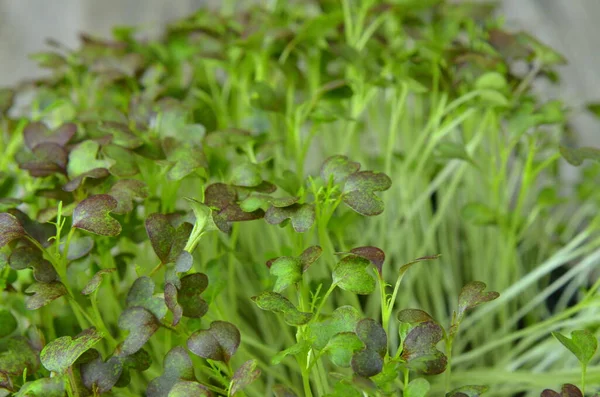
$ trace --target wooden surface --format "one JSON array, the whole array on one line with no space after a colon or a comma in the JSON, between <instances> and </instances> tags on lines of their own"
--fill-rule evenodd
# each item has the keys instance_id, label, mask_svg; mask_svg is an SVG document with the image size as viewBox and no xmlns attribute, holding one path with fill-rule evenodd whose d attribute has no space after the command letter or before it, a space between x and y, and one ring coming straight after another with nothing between
<instances>
[{"instance_id":1,"label":"wooden surface","mask_svg":"<svg viewBox=\"0 0 600 397\"><path fill-rule=\"evenodd\" d=\"M0 0L0 86L12 84L22 79L35 76L39 72L27 57L29 53L43 50L45 38L51 37L70 46L76 45L78 32L84 31L100 35L108 35L112 26L120 24L139 25L158 28L165 22L184 15L198 7L205 6L208 0L7 0ZM547 96L564 98L574 109L576 115L576 127L586 144L600 144L599 125L580 110L583 102L590 100L600 100L600 42L597 38L600 32L600 25L595 22L600 16L600 0L503 0L502 8L510 27L529 31L564 54L571 63L562 69L563 85L557 90L546 90ZM250 0L240 0L241 5Z\"/></svg>"}]
</instances>

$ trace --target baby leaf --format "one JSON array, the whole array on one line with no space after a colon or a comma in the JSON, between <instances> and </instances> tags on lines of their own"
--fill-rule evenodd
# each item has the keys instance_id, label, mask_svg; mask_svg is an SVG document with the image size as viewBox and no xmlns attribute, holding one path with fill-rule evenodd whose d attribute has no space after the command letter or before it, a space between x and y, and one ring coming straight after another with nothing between
<instances>
[{"instance_id":1,"label":"baby leaf","mask_svg":"<svg viewBox=\"0 0 600 397\"><path fill-rule=\"evenodd\" d=\"M275 397L297 397L297 396L292 390L285 386L281 385L275 385L273 388L273 392Z\"/></svg>"},{"instance_id":2,"label":"baby leaf","mask_svg":"<svg viewBox=\"0 0 600 397\"><path fill-rule=\"evenodd\" d=\"M294 326L304 325L309 322L312 317L312 313L301 312L286 298L278 293L266 291L258 295L251 298L260 309L276 313L280 313L284 314L284 321L288 324Z\"/></svg>"},{"instance_id":3,"label":"baby leaf","mask_svg":"<svg viewBox=\"0 0 600 397\"><path fill-rule=\"evenodd\" d=\"M64 336L54 340L44 347L40 354L40 359L42 364L46 369L63 375L74 362L85 352L101 340L104 336L97 332L95 328L90 328L85 330L73 339L69 336Z\"/></svg>"},{"instance_id":4,"label":"baby leaf","mask_svg":"<svg viewBox=\"0 0 600 397\"><path fill-rule=\"evenodd\" d=\"M382 371L384 363L384 358L387 352L387 336L381 325L375 321L369 318L358 321L355 331L360 340L364 343L365 347L360 351L355 354L352 358L352 367L354 372L359 375L367 378L376 375Z\"/></svg>"},{"instance_id":5,"label":"baby leaf","mask_svg":"<svg viewBox=\"0 0 600 397\"><path fill-rule=\"evenodd\" d=\"M208 305L200 295L208 287L208 279L206 275L202 273L195 273L184 276L181 280L181 287L178 292L177 299L183 310L183 316L187 317L198 318L202 317L208 310Z\"/></svg>"},{"instance_id":6,"label":"baby leaf","mask_svg":"<svg viewBox=\"0 0 600 397\"><path fill-rule=\"evenodd\" d=\"M0 338L7 336L14 332L18 328L18 324L12 313L8 310L4 309L0 309Z\"/></svg>"},{"instance_id":7,"label":"baby leaf","mask_svg":"<svg viewBox=\"0 0 600 397\"><path fill-rule=\"evenodd\" d=\"M360 247L357 247L350 250L350 253L364 258L370 261L373 266L377 269L379 275L382 276L382 267L385 260L385 255L384 251L379 248L372 246L364 246Z\"/></svg>"},{"instance_id":8,"label":"baby leaf","mask_svg":"<svg viewBox=\"0 0 600 397\"><path fill-rule=\"evenodd\" d=\"M167 308L173 313L172 325L175 326L179 323L183 315L183 309L177 301L177 295L178 293L177 288L172 282L166 282L164 289L164 297ZM176 274L173 278L177 279Z\"/></svg>"},{"instance_id":9,"label":"baby leaf","mask_svg":"<svg viewBox=\"0 0 600 397\"><path fill-rule=\"evenodd\" d=\"M490 388L486 386L468 385L470 386L463 386L456 389L446 394L446 397L478 397Z\"/></svg>"},{"instance_id":10,"label":"baby leaf","mask_svg":"<svg viewBox=\"0 0 600 397\"><path fill-rule=\"evenodd\" d=\"M313 205L297 203L287 207L278 207L272 206L265 212L265 221L270 224L279 224L290 218L293 229L300 234L308 231L313 224L315 219L315 211Z\"/></svg>"},{"instance_id":11,"label":"baby leaf","mask_svg":"<svg viewBox=\"0 0 600 397\"><path fill-rule=\"evenodd\" d=\"M351 161L346 156L336 155L326 159L321 168L321 176L323 180L327 182L332 177L334 184L341 184L352 174L356 172L360 169L360 163Z\"/></svg>"},{"instance_id":12,"label":"baby leaf","mask_svg":"<svg viewBox=\"0 0 600 397\"><path fill-rule=\"evenodd\" d=\"M366 268L370 264L369 260L359 256L351 255L343 258L337 264L332 273L333 283L342 289L358 294L366 295L372 293L375 288L375 280L372 275L368 273Z\"/></svg>"},{"instance_id":13,"label":"baby leaf","mask_svg":"<svg viewBox=\"0 0 600 397\"><path fill-rule=\"evenodd\" d=\"M181 381L195 382L196 380L194 373L193 364L186 350L182 346L178 346L171 349L166 355L163 364L164 372L161 376L152 380L148 385L146 392L147 397L159 397L168 396L174 385Z\"/></svg>"},{"instance_id":14,"label":"baby leaf","mask_svg":"<svg viewBox=\"0 0 600 397\"><path fill-rule=\"evenodd\" d=\"M28 171L31 176L36 177L42 177L51 175L58 172L63 173L67 165L68 157L66 150L60 146L54 143L42 143L33 148L30 153L20 152L15 156L20 168Z\"/></svg>"},{"instance_id":15,"label":"baby leaf","mask_svg":"<svg viewBox=\"0 0 600 397\"><path fill-rule=\"evenodd\" d=\"M148 277L141 277L136 279L129 291L126 302L128 307L141 307L146 309L152 313L157 319L162 319L166 314L167 308L163 299L162 298L153 296L155 287L154 281Z\"/></svg>"},{"instance_id":16,"label":"baby leaf","mask_svg":"<svg viewBox=\"0 0 600 397\"><path fill-rule=\"evenodd\" d=\"M187 345L189 350L193 353L204 358L228 363L230 359L238 349L241 339L240 333L236 326L228 322L222 321L213 321L208 329L202 329L195 332L188 338Z\"/></svg>"},{"instance_id":17,"label":"baby leaf","mask_svg":"<svg viewBox=\"0 0 600 397\"><path fill-rule=\"evenodd\" d=\"M130 355L135 353L142 348L142 347L158 329L160 325L155 316L149 311L142 307L129 307L122 312L119 318L118 323L119 328L129 332L121 347L122 355Z\"/></svg>"},{"instance_id":18,"label":"baby leaf","mask_svg":"<svg viewBox=\"0 0 600 397\"><path fill-rule=\"evenodd\" d=\"M559 150L564 159L570 164L574 166L579 166L586 160L600 161L600 149L590 147L574 148L568 147L563 145L559 145Z\"/></svg>"},{"instance_id":19,"label":"baby leaf","mask_svg":"<svg viewBox=\"0 0 600 397\"><path fill-rule=\"evenodd\" d=\"M163 140L162 146L167 158L166 162L168 163L170 167L167 176L169 180L177 181L182 179L198 169L206 167L206 161L204 153L200 147L194 144L186 142L180 142L174 138L168 137Z\"/></svg>"},{"instance_id":20,"label":"baby leaf","mask_svg":"<svg viewBox=\"0 0 600 397\"><path fill-rule=\"evenodd\" d=\"M47 378L41 378L33 381L27 382L21 386L18 393L15 394L15 397L64 397L65 393L65 378L58 376Z\"/></svg>"},{"instance_id":21,"label":"baby leaf","mask_svg":"<svg viewBox=\"0 0 600 397\"><path fill-rule=\"evenodd\" d=\"M75 235L71 240L68 248L67 259L71 261L79 259L85 256L91 251L94 246L94 240L90 236L86 236L80 237ZM65 244L63 243L60 248L63 253Z\"/></svg>"},{"instance_id":22,"label":"baby leaf","mask_svg":"<svg viewBox=\"0 0 600 397\"><path fill-rule=\"evenodd\" d=\"M123 372L123 368L122 359L119 357L112 357L106 361L103 361L101 355L93 360L82 365L80 369L83 384L90 390L96 389L100 393L104 393L110 391L117 383Z\"/></svg>"},{"instance_id":23,"label":"baby leaf","mask_svg":"<svg viewBox=\"0 0 600 397\"><path fill-rule=\"evenodd\" d=\"M77 126L73 123L67 123L63 124L52 132L46 125L40 122L30 122L23 130L24 141L27 147L32 150L39 145L45 143L51 143L63 147L68 143L75 134L77 130Z\"/></svg>"},{"instance_id":24,"label":"baby leaf","mask_svg":"<svg viewBox=\"0 0 600 397\"><path fill-rule=\"evenodd\" d=\"M109 144L102 147L102 152L107 158L112 159L114 163L108 170L111 174L120 177L130 177L139 173L140 171L135 154L131 151L120 146Z\"/></svg>"},{"instance_id":25,"label":"baby leaf","mask_svg":"<svg viewBox=\"0 0 600 397\"><path fill-rule=\"evenodd\" d=\"M257 364L256 360L252 359L247 361L238 368L234 374L232 378L230 389L230 395L233 396L237 393L242 390L253 382L260 377L261 373L260 369L256 368Z\"/></svg>"},{"instance_id":26,"label":"baby leaf","mask_svg":"<svg viewBox=\"0 0 600 397\"><path fill-rule=\"evenodd\" d=\"M277 365L281 363L286 357L291 355L295 356L303 351L308 351L309 346L306 340L301 340L301 341L279 352L271 358L271 365Z\"/></svg>"},{"instance_id":27,"label":"baby leaf","mask_svg":"<svg viewBox=\"0 0 600 397\"><path fill-rule=\"evenodd\" d=\"M281 257L268 261L266 266L269 266L271 275L277 276L277 280L275 284L274 291L279 293L286 289L289 286L298 282L302 279L302 273L307 270L312 263L318 259L322 252L321 247L317 246L308 247L299 257Z\"/></svg>"},{"instance_id":28,"label":"baby leaf","mask_svg":"<svg viewBox=\"0 0 600 397\"><path fill-rule=\"evenodd\" d=\"M44 259L42 253L36 248L29 246L22 246L14 249L9 258L9 264L12 269L17 270L21 270L29 267L33 269L33 274L36 281L47 283L57 280L58 275L50 262Z\"/></svg>"},{"instance_id":29,"label":"baby leaf","mask_svg":"<svg viewBox=\"0 0 600 397\"><path fill-rule=\"evenodd\" d=\"M17 218L13 215L8 213L0 213L0 248L4 247L7 244L14 240L25 236L26 234L25 229L21 225Z\"/></svg>"},{"instance_id":30,"label":"baby leaf","mask_svg":"<svg viewBox=\"0 0 600 397\"><path fill-rule=\"evenodd\" d=\"M422 378L416 378L411 381L407 387L404 392L404 397L425 397L430 389L430 384L426 379Z\"/></svg>"},{"instance_id":31,"label":"baby leaf","mask_svg":"<svg viewBox=\"0 0 600 397\"><path fill-rule=\"evenodd\" d=\"M209 389L199 383L195 382L185 381L178 381L170 390L167 397L186 397L190 396L203 397L212 397L213 395Z\"/></svg>"},{"instance_id":32,"label":"baby leaf","mask_svg":"<svg viewBox=\"0 0 600 397\"><path fill-rule=\"evenodd\" d=\"M97 272L81 291L82 295L89 295L96 291L102 281L104 275L111 273L117 270L116 268L110 268L106 269L102 269Z\"/></svg>"},{"instance_id":33,"label":"baby leaf","mask_svg":"<svg viewBox=\"0 0 600 397\"><path fill-rule=\"evenodd\" d=\"M346 368L350 367L353 355L364 348L364 344L363 343L354 332L341 332L334 335L328 342L323 351L327 352L328 356L334 365Z\"/></svg>"},{"instance_id":34,"label":"baby leaf","mask_svg":"<svg viewBox=\"0 0 600 397\"><path fill-rule=\"evenodd\" d=\"M561 389L561 393L559 393L549 389L546 389L541 393L541 397L584 397L580 389L576 386L572 384L564 384Z\"/></svg>"},{"instance_id":35,"label":"baby leaf","mask_svg":"<svg viewBox=\"0 0 600 397\"><path fill-rule=\"evenodd\" d=\"M133 132L126 124L112 121L100 121L98 125L98 130L104 132L108 133L113 136L111 142L122 147L130 149L134 149L139 147L143 145L143 140L135 135Z\"/></svg>"},{"instance_id":36,"label":"baby leaf","mask_svg":"<svg viewBox=\"0 0 600 397\"><path fill-rule=\"evenodd\" d=\"M343 191L344 195L343 201L354 210L359 213L366 216L372 216L377 215L383 212L384 206L383 201L373 192L388 190L391 186L391 180L385 173L378 173L371 171L360 171L348 176Z\"/></svg>"},{"instance_id":37,"label":"baby leaf","mask_svg":"<svg viewBox=\"0 0 600 397\"><path fill-rule=\"evenodd\" d=\"M104 194L90 196L78 204L73 213L73 227L88 231L92 233L104 236L115 236L119 235L122 229L120 223L109 215L111 211L117 208L119 202L111 196Z\"/></svg>"},{"instance_id":38,"label":"baby leaf","mask_svg":"<svg viewBox=\"0 0 600 397\"><path fill-rule=\"evenodd\" d=\"M151 366L152 362L149 353L142 349L141 349L136 352L130 355L122 356L118 356L122 364L123 369L119 378L115 386L119 387L123 387L127 386L130 382L131 377L130 372L132 370L141 371L145 371Z\"/></svg>"},{"instance_id":39,"label":"baby leaf","mask_svg":"<svg viewBox=\"0 0 600 397\"><path fill-rule=\"evenodd\" d=\"M110 159L102 160L97 159L97 155L100 147L100 144L92 140L86 140L79 144L70 152L67 170L68 175L71 179L94 169L99 168L109 169L116 161Z\"/></svg>"},{"instance_id":40,"label":"baby leaf","mask_svg":"<svg viewBox=\"0 0 600 397\"><path fill-rule=\"evenodd\" d=\"M166 263L175 262L177 258L183 250L190 236L193 226L186 222L183 223L176 228L172 225L169 219L166 215L156 213L148 216L145 222L145 227L153 248L162 263Z\"/></svg>"},{"instance_id":41,"label":"baby leaf","mask_svg":"<svg viewBox=\"0 0 600 397\"><path fill-rule=\"evenodd\" d=\"M242 210L237 202L238 198L238 192L239 188L220 183L216 183L208 186L205 191L205 204L210 207L216 208L218 211L213 212L213 219L218 228L224 232L228 233L231 229L230 222L249 221L262 218L265 212L260 209L252 212L246 212Z\"/></svg>"},{"instance_id":42,"label":"baby leaf","mask_svg":"<svg viewBox=\"0 0 600 397\"><path fill-rule=\"evenodd\" d=\"M63 284L57 281L55 281L48 283L35 283L26 289L24 293L33 294L25 297L25 305L28 310L35 310L46 305L52 301L57 299L67 294L67 290Z\"/></svg>"},{"instance_id":43,"label":"baby leaf","mask_svg":"<svg viewBox=\"0 0 600 397\"><path fill-rule=\"evenodd\" d=\"M6 338L0 338L0 373L5 373L9 375L18 376L22 375L23 372L26 368L28 373L35 373L39 364L38 359L38 354L32 347L24 337L8 337Z\"/></svg>"},{"instance_id":44,"label":"baby leaf","mask_svg":"<svg viewBox=\"0 0 600 397\"><path fill-rule=\"evenodd\" d=\"M257 164L251 163L243 163L238 165L231 171L232 175L231 184L236 186L249 187L255 187L261 184L263 180L261 176L261 172L260 168Z\"/></svg>"},{"instance_id":45,"label":"baby leaf","mask_svg":"<svg viewBox=\"0 0 600 397\"><path fill-rule=\"evenodd\" d=\"M570 351L574 354L583 366L587 366L598 348L598 342L595 336L587 330L576 330L571 333L571 339L557 332L552 332L553 336Z\"/></svg>"},{"instance_id":46,"label":"baby leaf","mask_svg":"<svg viewBox=\"0 0 600 397\"><path fill-rule=\"evenodd\" d=\"M76 190L85 183L88 178L95 179L101 179L109 176L109 171L104 168L95 168L73 178L68 182L64 185L62 189L67 192L72 192Z\"/></svg>"},{"instance_id":47,"label":"baby leaf","mask_svg":"<svg viewBox=\"0 0 600 397\"><path fill-rule=\"evenodd\" d=\"M137 180L127 179L123 179L116 182L111 188L108 194L117 200L117 206L112 212L116 214L125 214L131 212L134 207L133 203L135 199L143 199L148 197L148 191L144 182Z\"/></svg>"},{"instance_id":48,"label":"baby leaf","mask_svg":"<svg viewBox=\"0 0 600 397\"><path fill-rule=\"evenodd\" d=\"M440 351L436 349L436 344L443 339L443 328L433 321L425 321L411 328L403 342L402 358L407 361L408 365L413 368L421 371L425 374L430 375L440 374L446 369L447 359L445 355Z\"/></svg>"},{"instance_id":49,"label":"baby leaf","mask_svg":"<svg viewBox=\"0 0 600 397\"><path fill-rule=\"evenodd\" d=\"M309 325L309 331L313 340L314 347L318 350L322 350L334 335L344 332L349 332L354 333L356 326L360 319L360 314L353 306L343 306L336 309L328 319L313 323Z\"/></svg>"},{"instance_id":50,"label":"baby leaf","mask_svg":"<svg viewBox=\"0 0 600 397\"><path fill-rule=\"evenodd\" d=\"M460 321L464 315L465 311L474 308L483 303L491 301L499 297L499 293L494 291L483 292L486 287L485 283L478 281L470 282L463 287L459 296L459 301L457 317Z\"/></svg>"}]
</instances>

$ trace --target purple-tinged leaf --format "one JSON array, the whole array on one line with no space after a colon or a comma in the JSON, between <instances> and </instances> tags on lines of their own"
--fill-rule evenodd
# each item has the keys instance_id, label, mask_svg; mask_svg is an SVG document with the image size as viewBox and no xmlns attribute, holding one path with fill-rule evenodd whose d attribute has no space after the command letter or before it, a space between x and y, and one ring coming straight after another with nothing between
<instances>
[{"instance_id":1,"label":"purple-tinged leaf","mask_svg":"<svg viewBox=\"0 0 600 397\"><path fill-rule=\"evenodd\" d=\"M72 123L66 123L62 125L54 131L49 130L46 125L40 122L31 122L23 130L24 141L27 147L32 150L41 144L48 143L55 144L61 147L65 146L77 132L77 126Z\"/></svg>"},{"instance_id":2,"label":"purple-tinged leaf","mask_svg":"<svg viewBox=\"0 0 600 397\"><path fill-rule=\"evenodd\" d=\"M360 376L368 378L376 375L382 371L384 362L380 355L376 351L369 349L364 349L354 354L351 361L351 365L354 373Z\"/></svg>"},{"instance_id":3,"label":"purple-tinged leaf","mask_svg":"<svg viewBox=\"0 0 600 397\"><path fill-rule=\"evenodd\" d=\"M86 236L80 237L74 236L70 241L68 249L67 258L69 261L73 261L82 258L90 253L94 246L94 240L90 236ZM64 254L64 250L65 244L63 243L60 248L62 253Z\"/></svg>"},{"instance_id":4,"label":"purple-tinged leaf","mask_svg":"<svg viewBox=\"0 0 600 397\"><path fill-rule=\"evenodd\" d=\"M193 227L190 223L185 222L175 228L168 216L161 214L155 213L148 216L145 222L145 227L153 248L162 263L166 263L175 262L187 243Z\"/></svg>"},{"instance_id":5,"label":"purple-tinged leaf","mask_svg":"<svg viewBox=\"0 0 600 397\"><path fill-rule=\"evenodd\" d=\"M166 282L164 289L164 295L165 303L167 307L173 314L172 326L175 326L179 323L183 315L183 309L178 302L178 293L177 288L172 282Z\"/></svg>"},{"instance_id":6,"label":"purple-tinged leaf","mask_svg":"<svg viewBox=\"0 0 600 397\"><path fill-rule=\"evenodd\" d=\"M56 232L55 227L50 224L39 223L31 219L23 212L17 209L12 209L7 212L15 217L25 230L28 235L38 241L42 246L47 247L53 243L49 239L54 236ZM0 215L0 248L2 245L2 221Z\"/></svg>"},{"instance_id":7,"label":"purple-tinged leaf","mask_svg":"<svg viewBox=\"0 0 600 397\"><path fill-rule=\"evenodd\" d=\"M166 355L163 364L163 375L152 380L148 385L146 392L146 397L161 397L168 396L172 388L180 381L196 382L196 378L194 374L193 364L186 350L182 346L178 346L171 349Z\"/></svg>"},{"instance_id":8,"label":"purple-tinged leaf","mask_svg":"<svg viewBox=\"0 0 600 397\"><path fill-rule=\"evenodd\" d=\"M25 230L19 221L14 215L7 213L0 213L0 248L4 247L7 244L14 240L25 236L26 232Z\"/></svg>"},{"instance_id":9,"label":"purple-tinged leaf","mask_svg":"<svg viewBox=\"0 0 600 397\"><path fill-rule=\"evenodd\" d=\"M117 383L123 372L123 368L122 359L118 357L112 357L105 362L100 356L93 360L84 364L80 367L82 382L89 390L97 390L98 393L105 393L111 390Z\"/></svg>"},{"instance_id":10,"label":"purple-tinged leaf","mask_svg":"<svg viewBox=\"0 0 600 397\"><path fill-rule=\"evenodd\" d=\"M331 177L335 184L341 184L352 174L360 170L360 163L351 161L346 156L336 155L326 159L321 168L321 177L327 183Z\"/></svg>"},{"instance_id":11,"label":"purple-tinged leaf","mask_svg":"<svg viewBox=\"0 0 600 397\"><path fill-rule=\"evenodd\" d=\"M324 349L322 350L326 352L333 364L340 367L347 368L351 366L352 358L355 353L361 350L365 347L363 343L354 332L340 332L331 337Z\"/></svg>"},{"instance_id":12,"label":"purple-tinged leaf","mask_svg":"<svg viewBox=\"0 0 600 397\"><path fill-rule=\"evenodd\" d=\"M272 389L275 396L276 397L297 397L297 396L292 390L287 387L283 385L275 385Z\"/></svg>"},{"instance_id":13,"label":"purple-tinged leaf","mask_svg":"<svg viewBox=\"0 0 600 397\"><path fill-rule=\"evenodd\" d=\"M31 176L36 177L43 177L58 173L64 173L67 165L68 156L66 150L60 146L54 143L42 143L33 148L31 153L20 152L15 158L18 163L20 168L28 171Z\"/></svg>"},{"instance_id":14,"label":"purple-tinged leaf","mask_svg":"<svg viewBox=\"0 0 600 397\"><path fill-rule=\"evenodd\" d=\"M111 142L116 145L129 149L135 149L143 145L143 140L134 134L132 130L125 123L121 123L112 121L101 121L98 125L98 129L103 132L109 133L112 137Z\"/></svg>"},{"instance_id":15,"label":"purple-tinged leaf","mask_svg":"<svg viewBox=\"0 0 600 397\"><path fill-rule=\"evenodd\" d=\"M188 349L193 353L204 358L227 363L237 350L239 346L241 339L240 333L236 326L228 322L222 321L213 321L208 329L202 329L195 332L188 338L187 345Z\"/></svg>"},{"instance_id":16,"label":"purple-tinged leaf","mask_svg":"<svg viewBox=\"0 0 600 397\"><path fill-rule=\"evenodd\" d=\"M73 339L69 336L63 336L52 341L44 347L40 354L40 359L42 364L47 370L55 372L59 374L64 374L75 362L79 357L102 339L103 335L97 332L95 328L90 328L83 331Z\"/></svg>"},{"instance_id":17,"label":"purple-tinged leaf","mask_svg":"<svg viewBox=\"0 0 600 397\"><path fill-rule=\"evenodd\" d=\"M369 171L359 171L348 176L343 189L343 201L354 210L359 213L366 216L372 216L377 215L383 212L384 206L383 201L373 192L385 191L391 187L391 180L386 174Z\"/></svg>"},{"instance_id":18,"label":"purple-tinged leaf","mask_svg":"<svg viewBox=\"0 0 600 397\"><path fill-rule=\"evenodd\" d=\"M13 251L9 257L9 264L12 269L17 270L22 270L28 268L32 268L34 277L36 281L47 283L58 279L58 275L50 262L43 258L42 254L38 249L31 246L22 246L13 250Z\"/></svg>"},{"instance_id":19,"label":"purple-tinged leaf","mask_svg":"<svg viewBox=\"0 0 600 397\"><path fill-rule=\"evenodd\" d=\"M106 269L99 270L85 286L81 292L84 295L89 295L96 291L100 285L105 274L109 274L117 270L116 268L110 268Z\"/></svg>"},{"instance_id":20,"label":"purple-tinged leaf","mask_svg":"<svg viewBox=\"0 0 600 397\"><path fill-rule=\"evenodd\" d=\"M161 319L167 314L167 308L163 299L159 297L154 297L155 282L149 277L144 276L135 280L128 293L126 301L128 307L142 307L150 311L157 319Z\"/></svg>"},{"instance_id":21,"label":"purple-tinged leaf","mask_svg":"<svg viewBox=\"0 0 600 397\"><path fill-rule=\"evenodd\" d=\"M36 310L61 297L67 294L67 290L63 284L57 281L54 281L49 283L35 283L28 287L25 291L26 294L32 294L25 297L25 307L29 310Z\"/></svg>"},{"instance_id":22,"label":"purple-tinged leaf","mask_svg":"<svg viewBox=\"0 0 600 397\"><path fill-rule=\"evenodd\" d=\"M350 253L364 258L370 261L377 270L379 275L382 276L382 270L383 264L385 260L385 255L384 251L379 248L372 246L363 246L361 247L357 247L350 250Z\"/></svg>"},{"instance_id":23,"label":"purple-tinged leaf","mask_svg":"<svg viewBox=\"0 0 600 397\"><path fill-rule=\"evenodd\" d=\"M383 359L387 352L387 336L385 331L381 325L373 319L366 318L361 320L357 323L355 331L360 340L365 344L366 348L377 352Z\"/></svg>"},{"instance_id":24,"label":"purple-tinged leaf","mask_svg":"<svg viewBox=\"0 0 600 397\"><path fill-rule=\"evenodd\" d=\"M426 312L422 310L418 309L404 309L399 312L397 316L398 320L402 322L410 324L412 326L417 325L424 322L434 321L434 319Z\"/></svg>"},{"instance_id":25,"label":"purple-tinged leaf","mask_svg":"<svg viewBox=\"0 0 600 397\"><path fill-rule=\"evenodd\" d=\"M142 307L129 307L122 312L119 318L118 323L119 328L125 331L130 331L120 348L123 355L130 355L135 353L143 347L143 346L158 329L161 326L155 316L149 311Z\"/></svg>"},{"instance_id":26,"label":"purple-tinged leaf","mask_svg":"<svg viewBox=\"0 0 600 397\"><path fill-rule=\"evenodd\" d=\"M104 168L96 168L79 175L68 182L62 187L65 192L72 192L76 190L83 185L84 185L87 179L92 179L99 180L105 178L109 176L109 171Z\"/></svg>"},{"instance_id":27,"label":"purple-tinged leaf","mask_svg":"<svg viewBox=\"0 0 600 397\"><path fill-rule=\"evenodd\" d=\"M265 214L265 221L270 224L279 224L290 218L290 220L294 231L301 233L308 231L314 223L315 219L315 210L313 205L307 204L297 204L297 203L287 207L279 207L271 206Z\"/></svg>"},{"instance_id":28,"label":"purple-tinged leaf","mask_svg":"<svg viewBox=\"0 0 600 397\"><path fill-rule=\"evenodd\" d=\"M117 207L118 203L112 196L104 194L96 195L90 196L78 204L73 213L73 227L88 231L92 233L104 236L115 236L119 235L121 231L121 227L120 223L108 214Z\"/></svg>"},{"instance_id":29,"label":"purple-tinged leaf","mask_svg":"<svg viewBox=\"0 0 600 397\"><path fill-rule=\"evenodd\" d=\"M457 316L460 320L464 315L465 311L474 308L480 304L494 300L499 297L499 293L494 291L483 292L486 288L486 284L479 281L474 281L466 284L462 289L459 295L458 309Z\"/></svg>"},{"instance_id":30,"label":"purple-tinged leaf","mask_svg":"<svg viewBox=\"0 0 600 397\"><path fill-rule=\"evenodd\" d=\"M148 197L148 190L146 185L143 181L128 179L121 179L113 185L108 193L110 195L117 200L118 203L116 208L112 212L116 214L125 214L131 212L134 207L134 199L144 199Z\"/></svg>"},{"instance_id":31,"label":"purple-tinged leaf","mask_svg":"<svg viewBox=\"0 0 600 397\"><path fill-rule=\"evenodd\" d=\"M235 396L239 392L259 378L261 374L261 370L257 368L257 364L256 360L252 359L247 361L238 368L232 377L230 392L230 396Z\"/></svg>"},{"instance_id":32,"label":"purple-tinged leaf","mask_svg":"<svg viewBox=\"0 0 600 397\"><path fill-rule=\"evenodd\" d=\"M202 273L195 273L184 276L181 280L181 287L178 292L177 296L177 300L183 311L183 317L200 318L205 315L208 310L208 305L200 295L205 291L208 285L208 277Z\"/></svg>"},{"instance_id":33,"label":"purple-tinged leaf","mask_svg":"<svg viewBox=\"0 0 600 397\"><path fill-rule=\"evenodd\" d=\"M436 346L443 338L443 329L436 323L432 321L428 321L420 323L412 328L408 333L403 342L403 348L401 357L408 363L409 367L420 371L428 375L434 375L442 373L446 368L447 358L441 351L437 350Z\"/></svg>"}]
</instances>

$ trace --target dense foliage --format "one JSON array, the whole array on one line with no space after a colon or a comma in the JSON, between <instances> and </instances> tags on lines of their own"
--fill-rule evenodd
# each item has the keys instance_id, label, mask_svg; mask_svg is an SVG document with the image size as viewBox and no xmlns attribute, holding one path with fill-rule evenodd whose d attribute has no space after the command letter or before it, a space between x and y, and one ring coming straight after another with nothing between
<instances>
[{"instance_id":1,"label":"dense foliage","mask_svg":"<svg viewBox=\"0 0 600 397\"><path fill-rule=\"evenodd\" d=\"M568 108L558 100L544 100L531 88L537 80L559 81L555 68L566 60L527 33L506 31L492 4L435 0L315 0L275 2L272 7L255 7L232 14L203 10L169 25L159 40L144 39L135 28L118 27L110 40L81 35L81 48L73 50L51 41L52 51L32 55L50 74L0 93L0 396L336 396L582 396L600 384L596 336L600 317L594 267L600 255L597 183L600 167L589 161L575 186L564 186L561 169L599 158L596 148L578 148L568 122Z\"/></svg>"}]
</instances>

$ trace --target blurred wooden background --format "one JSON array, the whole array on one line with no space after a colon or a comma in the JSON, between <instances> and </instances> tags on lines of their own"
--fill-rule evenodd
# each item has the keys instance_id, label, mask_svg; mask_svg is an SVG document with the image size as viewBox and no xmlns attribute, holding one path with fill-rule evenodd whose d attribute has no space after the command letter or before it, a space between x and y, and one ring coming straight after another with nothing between
<instances>
[{"instance_id":1,"label":"blurred wooden background","mask_svg":"<svg viewBox=\"0 0 600 397\"><path fill-rule=\"evenodd\" d=\"M218 4L219 0L50 0L0 0L0 86L9 85L22 79L35 76L39 72L26 55L45 49L44 39L52 38L71 46L77 45L77 33L83 31L104 36L109 35L112 26L125 24L159 28L165 22L184 15L209 3ZM511 28L528 30L545 42L562 52L569 60L569 65L562 68L563 85L559 89L546 92L548 96L564 98L577 114L576 125L584 144L600 144L600 135L595 131L600 127L592 118L581 111L581 105L588 100L600 100L600 43L597 39L600 32L600 25L595 22L600 16L600 0L501 0L508 24ZM250 0L239 0L241 5Z\"/></svg>"}]
</instances>

